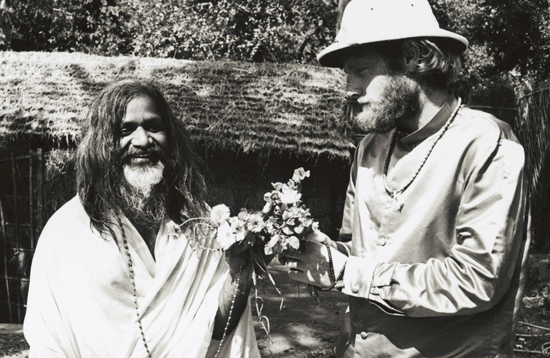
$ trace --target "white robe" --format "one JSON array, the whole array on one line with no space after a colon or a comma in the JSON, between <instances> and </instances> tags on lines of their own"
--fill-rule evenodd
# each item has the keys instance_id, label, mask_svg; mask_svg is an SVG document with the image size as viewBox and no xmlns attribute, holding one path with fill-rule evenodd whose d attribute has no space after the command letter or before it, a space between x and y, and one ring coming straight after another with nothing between
<instances>
[{"instance_id":1,"label":"white robe","mask_svg":"<svg viewBox=\"0 0 550 358\"><path fill-rule=\"evenodd\" d=\"M54 214L45 227L39 240L32 263L27 309L24 325L25 336L30 345L30 358L66 357L75 358L84 357L142 358L147 356L138 325L131 279L129 275L128 258L122 243L122 236L117 232L118 244L112 239L105 240L90 228L90 219L76 196ZM139 310L144 333L151 354L153 358L174 357L201 358L214 355L219 345L212 338L214 318L218 308L219 293L228 274L228 267L220 251L193 249L185 235L171 235L166 225L161 228L155 246L156 263L145 242L130 222L124 217L123 223L133 263ZM236 328L226 339L218 357L239 358L259 357L249 304ZM206 245L217 247L215 240L210 240Z\"/></svg>"}]
</instances>

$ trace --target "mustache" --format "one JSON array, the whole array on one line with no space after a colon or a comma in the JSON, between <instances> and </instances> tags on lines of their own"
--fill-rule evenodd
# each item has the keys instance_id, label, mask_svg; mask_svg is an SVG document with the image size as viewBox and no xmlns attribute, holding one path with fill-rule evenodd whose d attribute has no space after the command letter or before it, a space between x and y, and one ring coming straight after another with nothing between
<instances>
[{"instance_id":1,"label":"mustache","mask_svg":"<svg viewBox=\"0 0 550 358\"><path fill-rule=\"evenodd\" d=\"M122 164L128 163L132 159L142 157L148 157L154 160L158 160L164 163L166 160L166 154L162 148L156 144L145 149L137 148L131 146L127 149L121 149L119 156Z\"/></svg>"}]
</instances>

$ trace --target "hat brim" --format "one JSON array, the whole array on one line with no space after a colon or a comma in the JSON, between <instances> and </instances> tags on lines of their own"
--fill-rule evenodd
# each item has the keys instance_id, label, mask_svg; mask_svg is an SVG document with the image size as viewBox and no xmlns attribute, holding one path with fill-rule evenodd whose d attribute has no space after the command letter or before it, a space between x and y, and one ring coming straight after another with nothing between
<instances>
[{"instance_id":1,"label":"hat brim","mask_svg":"<svg viewBox=\"0 0 550 358\"><path fill-rule=\"evenodd\" d=\"M343 68L343 63L345 59L347 50L354 47L383 42L420 38L433 39L435 42L443 44L451 51L458 54L462 53L467 49L469 44L467 39L460 35L443 29L439 29L438 33L422 34L408 37L378 39L374 37L372 40L358 43L351 43L335 42L320 52L317 57L318 61L322 66L339 68Z\"/></svg>"}]
</instances>

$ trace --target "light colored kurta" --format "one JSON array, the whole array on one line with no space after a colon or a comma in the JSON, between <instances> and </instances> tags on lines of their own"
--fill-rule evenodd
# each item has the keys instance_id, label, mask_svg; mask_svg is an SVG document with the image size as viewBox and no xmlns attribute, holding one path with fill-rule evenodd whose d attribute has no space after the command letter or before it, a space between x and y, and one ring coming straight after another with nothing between
<instances>
[{"instance_id":1,"label":"light colored kurta","mask_svg":"<svg viewBox=\"0 0 550 358\"><path fill-rule=\"evenodd\" d=\"M523 173L524 152L508 125L485 113L462 107L446 132L436 145L416 178L401 197L402 211L397 212L383 185L383 167L393 133L367 135L359 145L352 169L341 233L352 235L351 255L345 271L343 292L349 295L350 309L345 331L339 346L339 356L360 357L511 357L519 302L521 269L526 256L523 221L526 189ZM392 157L387 183L392 190L400 189L412 178L457 104L457 100L451 96L442 109L426 126L397 141Z\"/></svg>"},{"instance_id":2,"label":"light colored kurta","mask_svg":"<svg viewBox=\"0 0 550 358\"><path fill-rule=\"evenodd\" d=\"M147 356L138 326L132 286L129 274L128 259L122 244L122 237L117 230L118 245L111 239L106 240L90 229L90 220L76 196L52 216L40 237L32 263L28 304L24 326L25 336L30 345L30 358L66 357L75 358L111 357L116 358L130 357L139 358ZM156 263L145 242L130 222L123 217L123 223L133 262L140 315L147 342L153 358L176 357L203 358L212 342L210 354L215 353L218 343L211 340L214 318L218 308L219 293L228 274L228 268L221 251L193 250L184 234L173 235L165 224L158 235L155 247ZM248 306L235 331L227 337L220 357L242 358L259 357L250 311ZM217 241L203 239L202 244L216 249Z\"/></svg>"}]
</instances>

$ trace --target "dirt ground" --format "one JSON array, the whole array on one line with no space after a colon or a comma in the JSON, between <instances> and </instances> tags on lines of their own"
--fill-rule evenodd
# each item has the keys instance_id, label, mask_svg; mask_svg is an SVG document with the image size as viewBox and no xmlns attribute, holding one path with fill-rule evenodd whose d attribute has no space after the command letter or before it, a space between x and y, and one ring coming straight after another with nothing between
<instances>
[{"instance_id":1,"label":"dirt ground","mask_svg":"<svg viewBox=\"0 0 550 358\"><path fill-rule=\"evenodd\" d=\"M270 330L269 336L262 330L260 324L256 322L256 328L258 343L262 357L271 358L325 358L334 357L333 351L335 347L347 305L347 301L344 295L336 291L326 292L319 291L319 303L310 295L306 285L290 280L287 275L288 269L278 263L276 258L269 267L281 295L276 292L275 288L268 279L264 279L262 283L258 285L258 295L264 302L262 313L269 320ZM257 319L254 306L253 313Z\"/></svg>"}]
</instances>

